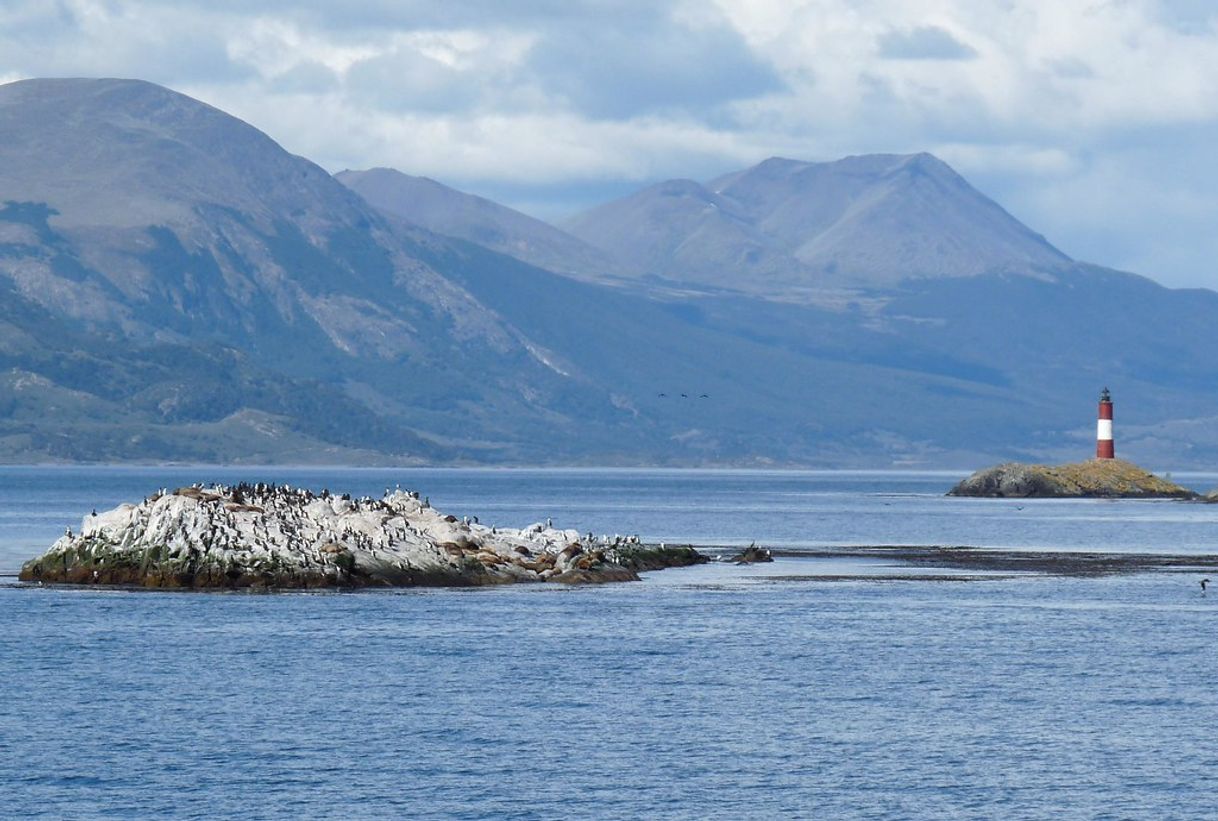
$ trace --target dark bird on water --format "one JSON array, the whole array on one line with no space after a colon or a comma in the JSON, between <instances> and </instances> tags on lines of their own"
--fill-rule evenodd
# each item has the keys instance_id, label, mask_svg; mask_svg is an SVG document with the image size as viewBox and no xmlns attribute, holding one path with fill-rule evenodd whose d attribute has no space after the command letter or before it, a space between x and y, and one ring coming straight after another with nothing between
<instances>
[{"instance_id":1,"label":"dark bird on water","mask_svg":"<svg viewBox=\"0 0 1218 821\"><path fill-rule=\"evenodd\" d=\"M660 393L659 392L658 397L662 398L666 398L668 394L664 393Z\"/></svg>"},{"instance_id":2,"label":"dark bird on water","mask_svg":"<svg viewBox=\"0 0 1218 821\"><path fill-rule=\"evenodd\" d=\"M1203 594L1206 590L1208 584L1210 580L1207 578L1200 580L1200 584Z\"/></svg>"}]
</instances>

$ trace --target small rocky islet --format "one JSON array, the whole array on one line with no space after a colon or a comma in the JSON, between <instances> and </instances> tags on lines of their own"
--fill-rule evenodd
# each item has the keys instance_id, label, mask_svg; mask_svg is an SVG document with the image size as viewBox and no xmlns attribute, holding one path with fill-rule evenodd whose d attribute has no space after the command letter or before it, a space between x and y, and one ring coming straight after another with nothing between
<instances>
[{"instance_id":1,"label":"small rocky islet","mask_svg":"<svg viewBox=\"0 0 1218 821\"><path fill-rule=\"evenodd\" d=\"M1009 498L1093 498L1208 499L1189 489L1151 473L1128 461L1117 459L1094 459L1056 466L1011 462L980 470L960 482L947 493L951 496Z\"/></svg>"},{"instance_id":2,"label":"small rocky islet","mask_svg":"<svg viewBox=\"0 0 1218 821\"><path fill-rule=\"evenodd\" d=\"M477 586L525 582L588 584L637 580L640 571L702 563L708 559L691 547L644 545L636 537L600 537L538 523L522 528L499 528L441 513L417 493L403 490L388 491L379 499L265 484L200 486L161 491L137 504L126 504L85 518L79 533L69 531L40 556L23 565L19 578L24 582L176 589L276 589Z\"/></svg>"}]
</instances>

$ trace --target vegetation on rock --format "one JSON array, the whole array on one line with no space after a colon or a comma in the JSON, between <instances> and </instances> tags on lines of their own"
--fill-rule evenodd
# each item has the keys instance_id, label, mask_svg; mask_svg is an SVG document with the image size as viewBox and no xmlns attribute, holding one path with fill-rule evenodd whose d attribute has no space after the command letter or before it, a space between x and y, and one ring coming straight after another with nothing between
<instances>
[{"instance_id":1,"label":"vegetation on rock","mask_svg":"<svg viewBox=\"0 0 1218 821\"><path fill-rule=\"evenodd\" d=\"M1195 492L1151 473L1128 461L1115 459L1095 459L1082 462L1054 466L1018 463L1008 463L978 471L955 486L947 495L978 497L1059 498L1070 497L1125 498L1167 498L1190 499L1198 497Z\"/></svg>"}]
</instances>

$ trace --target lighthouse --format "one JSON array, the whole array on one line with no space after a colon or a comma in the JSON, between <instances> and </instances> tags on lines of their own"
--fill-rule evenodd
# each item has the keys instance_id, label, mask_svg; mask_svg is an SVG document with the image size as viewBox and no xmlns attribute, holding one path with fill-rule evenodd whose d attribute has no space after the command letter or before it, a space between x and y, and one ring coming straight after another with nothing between
<instances>
[{"instance_id":1,"label":"lighthouse","mask_svg":"<svg viewBox=\"0 0 1218 821\"><path fill-rule=\"evenodd\" d=\"M1115 459L1113 435L1113 405L1109 390L1105 386L1100 396L1098 410L1096 459Z\"/></svg>"}]
</instances>

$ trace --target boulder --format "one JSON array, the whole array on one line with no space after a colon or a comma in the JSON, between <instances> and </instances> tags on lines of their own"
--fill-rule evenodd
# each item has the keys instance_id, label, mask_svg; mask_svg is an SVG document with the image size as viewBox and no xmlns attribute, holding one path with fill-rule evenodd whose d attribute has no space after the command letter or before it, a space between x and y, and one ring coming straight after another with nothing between
<instances>
[{"instance_id":1,"label":"boulder","mask_svg":"<svg viewBox=\"0 0 1218 821\"><path fill-rule=\"evenodd\" d=\"M765 548L759 548L754 543L736 555L728 558L727 561L740 565L748 564L773 562L773 558L770 550Z\"/></svg>"}]
</instances>

